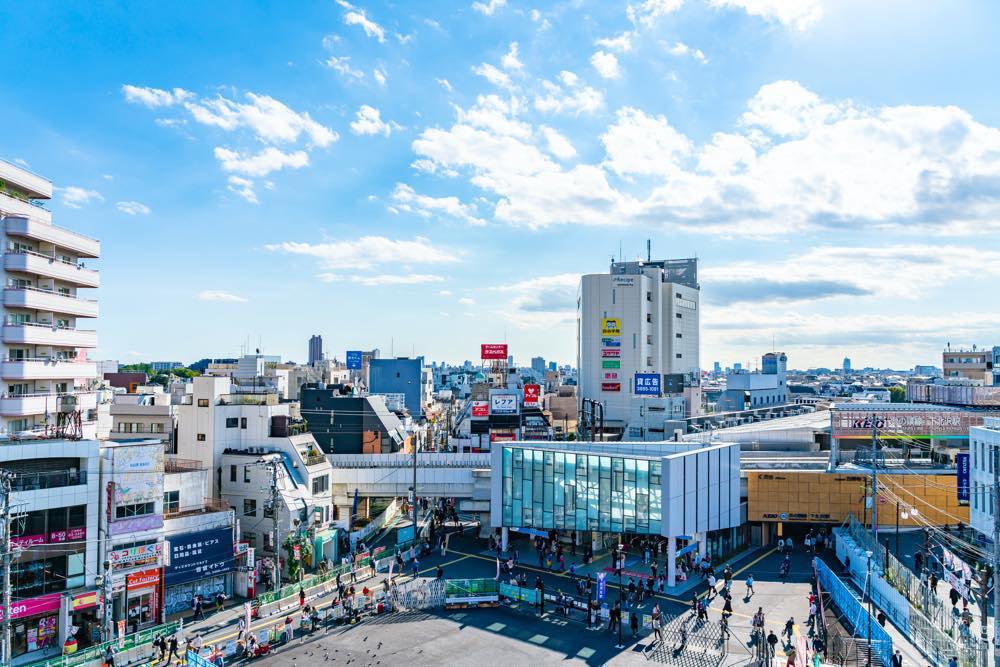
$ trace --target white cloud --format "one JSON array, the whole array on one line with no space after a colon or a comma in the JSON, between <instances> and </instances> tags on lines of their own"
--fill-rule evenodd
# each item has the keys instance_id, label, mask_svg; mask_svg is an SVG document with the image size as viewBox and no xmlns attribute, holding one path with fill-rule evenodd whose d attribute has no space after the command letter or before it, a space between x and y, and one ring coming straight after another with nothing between
<instances>
[{"instance_id":1,"label":"white cloud","mask_svg":"<svg viewBox=\"0 0 1000 667\"><path fill-rule=\"evenodd\" d=\"M457 300L460 305L471 306L475 305L476 301L469 297L462 297Z\"/></svg>"},{"instance_id":2,"label":"white cloud","mask_svg":"<svg viewBox=\"0 0 1000 667\"><path fill-rule=\"evenodd\" d=\"M380 25L368 18L364 10L358 8L343 0L337 0L338 4L348 11L344 14L344 23L347 25L356 25L362 28L365 33L368 37L373 37L380 43L385 42L385 31Z\"/></svg>"},{"instance_id":3,"label":"white cloud","mask_svg":"<svg viewBox=\"0 0 1000 667\"><path fill-rule=\"evenodd\" d=\"M245 95L250 102L242 103L219 96L213 99L184 103L197 122L230 131L240 128L250 129L261 141L268 143L286 143L296 141L304 135L312 145L325 148L340 138L337 133L312 119L308 112L296 112L281 102L269 96L249 92Z\"/></svg>"},{"instance_id":4,"label":"white cloud","mask_svg":"<svg viewBox=\"0 0 1000 667\"><path fill-rule=\"evenodd\" d=\"M472 68L473 73L483 77L492 84L498 87L509 89L513 87L509 76L501 70L491 64L483 63Z\"/></svg>"},{"instance_id":5,"label":"white cloud","mask_svg":"<svg viewBox=\"0 0 1000 667\"><path fill-rule=\"evenodd\" d=\"M379 85L384 87L386 85L387 77L384 69L380 68L376 68L373 72L373 77Z\"/></svg>"},{"instance_id":6,"label":"white cloud","mask_svg":"<svg viewBox=\"0 0 1000 667\"><path fill-rule=\"evenodd\" d=\"M233 192L241 197L249 203L258 204L259 202L254 189L254 184L251 180L234 175L229 177L227 187L229 191Z\"/></svg>"},{"instance_id":7,"label":"white cloud","mask_svg":"<svg viewBox=\"0 0 1000 667\"><path fill-rule=\"evenodd\" d=\"M619 175L667 175L675 173L681 168L681 162L692 153L693 147L691 141L672 127L664 116L649 116L639 109L626 107L617 111L617 122L600 138L607 152L606 166Z\"/></svg>"},{"instance_id":8,"label":"white cloud","mask_svg":"<svg viewBox=\"0 0 1000 667\"><path fill-rule=\"evenodd\" d=\"M571 72L563 71L559 76L572 90L566 92L559 86L551 82L542 82L545 93L535 96L533 104L538 111L556 113L569 112L578 115L582 113L593 114L600 110L604 107L604 98L601 92L589 86L576 87L577 77Z\"/></svg>"},{"instance_id":9,"label":"white cloud","mask_svg":"<svg viewBox=\"0 0 1000 667\"><path fill-rule=\"evenodd\" d=\"M449 290L440 290L438 293L439 296L449 297L452 296L452 292Z\"/></svg>"},{"instance_id":10,"label":"white cloud","mask_svg":"<svg viewBox=\"0 0 1000 667\"><path fill-rule=\"evenodd\" d=\"M474 2L472 5L472 9L486 16L493 16L497 10L506 6L508 0L487 0L487 2Z\"/></svg>"},{"instance_id":11,"label":"white cloud","mask_svg":"<svg viewBox=\"0 0 1000 667\"><path fill-rule=\"evenodd\" d=\"M198 293L196 296L199 300L215 302L238 303L247 303L248 299L226 291L218 290L206 290Z\"/></svg>"},{"instance_id":12,"label":"white cloud","mask_svg":"<svg viewBox=\"0 0 1000 667\"><path fill-rule=\"evenodd\" d=\"M122 87L126 102L140 104L149 108L168 107L178 104L195 97L193 93L180 88L173 88L171 91L149 87L141 87L127 84Z\"/></svg>"},{"instance_id":13,"label":"white cloud","mask_svg":"<svg viewBox=\"0 0 1000 667\"><path fill-rule=\"evenodd\" d=\"M615 37L611 38L603 38L596 40L595 44L604 48L624 53L631 51L633 45L632 41L636 33L633 31L625 31Z\"/></svg>"},{"instance_id":14,"label":"white cloud","mask_svg":"<svg viewBox=\"0 0 1000 667\"><path fill-rule=\"evenodd\" d=\"M530 329L555 327L573 322L576 315L576 297L581 275L574 272L547 276L540 276L511 284L492 287L493 290L509 296L502 310L497 313L520 328Z\"/></svg>"},{"instance_id":15,"label":"white cloud","mask_svg":"<svg viewBox=\"0 0 1000 667\"><path fill-rule=\"evenodd\" d=\"M400 129L399 125L392 121L385 122L381 119L379 109L366 105L362 105L356 113L356 119L350 123L351 131L357 135L382 135L388 137L392 131Z\"/></svg>"},{"instance_id":16,"label":"white cloud","mask_svg":"<svg viewBox=\"0 0 1000 667\"><path fill-rule=\"evenodd\" d=\"M157 118L153 120L155 124L162 127L175 127L185 125L187 124L187 120L182 118Z\"/></svg>"},{"instance_id":17,"label":"white cloud","mask_svg":"<svg viewBox=\"0 0 1000 667\"><path fill-rule=\"evenodd\" d=\"M411 273L407 274L347 275L328 273L317 274L318 279L324 282L338 282L345 281L366 286L379 286L436 283L445 281L443 276L431 274L419 274Z\"/></svg>"},{"instance_id":18,"label":"white cloud","mask_svg":"<svg viewBox=\"0 0 1000 667\"><path fill-rule=\"evenodd\" d=\"M707 62L707 58L701 50L692 48L681 42L677 42L672 45L664 43L664 48L672 55L680 57L690 57L703 64Z\"/></svg>"},{"instance_id":19,"label":"white cloud","mask_svg":"<svg viewBox=\"0 0 1000 667\"><path fill-rule=\"evenodd\" d=\"M677 10L683 5L683 0L643 0L635 4L629 3L626 9L626 13L629 19L633 24L647 28L652 27L660 17L664 16Z\"/></svg>"},{"instance_id":20,"label":"white cloud","mask_svg":"<svg viewBox=\"0 0 1000 667\"><path fill-rule=\"evenodd\" d=\"M566 160L574 157L578 154L575 149L566 137L565 137L556 130L547 126L541 126L539 129L545 139L547 148L550 154L561 160Z\"/></svg>"},{"instance_id":21,"label":"white cloud","mask_svg":"<svg viewBox=\"0 0 1000 667\"><path fill-rule=\"evenodd\" d=\"M104 197L97 191L76 186L69 186L62 188L55 188L60 194L60 199L64 205L71 208L78 209L85 205L97 202L103 201Z\"/></svg>"},{"instance_id":22,"label":"white cloud","mask_svg":"<svg viewBox=\"0 0 1000 667\"><path fill-rule=\"evenodd\" d=\"M121 201L116 203L116 208L121 212L131 216L142 215L146 215L150 214L151 210L147 205L134 201Z\"/></svg>"},{"instance_id":23,"label":"white cloud","mask_svg":"<svg viewBox=\"0 0 1000 667\"><path fill-rule=\"evenodd\" d=\"M451 84L447 79L443 78L437 78L436 80L443 88L449 92L449 93L453 91L453 88Z\"/></svg>"},{"instance_id":24,"label":"white cloud","mask_svg":"<svg viewBox=\"0 0 1000 667\"><path fill-rule=\"evenodd\" d=\"M364 72L360 70L352 68L350 64L350 56L332 56L325 61L327 66L345 76L359 80L364 78Z\"/></svg>"},{"instance_id":25,"label":"white cloud","mask_svg":"<svg viewBox=\"0 0 1000 667\"><path fill-rule=\"evenodd\" d=\"M612 53L601 51L597 51L592 56L590 60L591 64L601 77L607 79L616 79L620 77L621 73L617 57Z\"/></svg>"},{"instance_id":26,"label":"white cloud","mask_svg":"<svg viewBox=\"0 0 1000 667\"><path fill-rule=\"evenodd\" d=\"M114 176L111 174L103 174L102 177L105 181L114 181Z\"/></svg>"},{"instance_id":27,"label":"white cloud","mask_svg":"<svg viewBox=\"0 0 1000 667\"><path fill-rule=\"evenodd\" d=\"M758 16L770 21L777 21L783 25L799 31L803 31L808 29L822 18L823 14L822 0L707 0L711 6L719 8L741 8L749 15Z\"/></svg>"},{"instance_id":28,"label":"white cloud","mask_svg":"<svg viewBox=\"0 0 1000 667\"><path fill-rule=\"evenodd\" d=\"M285 153L273 147L268 147L253 155L244 154L222 147L216 147L214 153L216 158L221 164L224 171L242 174L247 176L260 177L285 168L298 169L309 165L309 155L304 151L297 151L290 153Z\"/></svg>"},{"instance_id":29,"label":"white cloud","mask_svg":"<svg viewBox=\"0 0 1000 667\"><path fill-rule=\"evenodd\" d=\"M408 185L400 183L396 187L392 195L396 209L416 214L425 218L430 218L437 214L446 215L466 222L475 226L481 226L487 223L476 216L476 206L471 204L463 204L456 196L440 197L433 197L416 193L414 189Z\"/></svg>"},{"instance_id":30,"label":"white cloud","mask_svg":"<svg viewBox=\"0 0 1000 667\"><path fill-rule=\"evenodd\" d=\"M318 260L323 268L333 270L368 270L380 265L428 264L453 263L460 259L456 251L434 244L428 238L416 237L411 240L399 240L378 236L365 236L354 240L332 241L314 244L297 242L286 242L265 245L266 250L313 257Z\"/></svg>"},{"instance_id":31,"label":"white cloud","mask_svg":"<svg viewBox=\"0 0 1000 667\"><path fill-rule=\"evenodd\" d=\"M501 63L503 68L507 70L521 70L523 65L518 56L519 47L517 42L510 42L509 49L502 59Z\"/></svg>"},{"instance_id":32,"label":"white cloud","mask_svg":"<svg viewBox=\"0 0 1000 667\"><path fill-rule=\"evenodd\" d=\"M569 87L573 87L577 85L579 81L578 77L575 73L566 70L562 70L559 74L559 78L561 82L565 85Z\"/></svg>"}]
</instances>

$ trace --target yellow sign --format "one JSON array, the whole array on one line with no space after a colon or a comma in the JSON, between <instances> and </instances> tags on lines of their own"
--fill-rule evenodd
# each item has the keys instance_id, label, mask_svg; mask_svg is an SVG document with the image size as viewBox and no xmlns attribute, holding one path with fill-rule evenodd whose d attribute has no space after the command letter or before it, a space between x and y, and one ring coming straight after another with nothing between
<instances>
[{"instance_id":1,"label":"yellow sign","mask_svg":"<svg viewBox=\"0 0 1000 667\"><path fill-rule=\"evenodd\" d=\"M618 318L602 318L602 336L621 336L621 320Z\"/></svg>"}]
</instances>

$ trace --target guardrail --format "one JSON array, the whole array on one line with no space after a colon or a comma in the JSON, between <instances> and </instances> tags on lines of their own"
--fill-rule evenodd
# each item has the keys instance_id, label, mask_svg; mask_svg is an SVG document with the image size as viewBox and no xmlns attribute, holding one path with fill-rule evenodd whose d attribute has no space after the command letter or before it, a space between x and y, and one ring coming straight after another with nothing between
<instances>
[{"instance_id":1,"label":"guardrail","mask_svg":"<svg viewBox=\"0 0 1000 667\"><path fill-rule=\"evenodd\" d=\"M121 641L117 639L92 646L72 654L55 657L40 661L29 663L22 667L72 667L102 660L104 653L108 647L112 647L120 664L125 664L137 656L122 656L122 654L143 648L151 643L158 635L170 635L176 632L180 626L180 622L172 622L150 628L125 636Z\"/></svg>"}]
</instances>

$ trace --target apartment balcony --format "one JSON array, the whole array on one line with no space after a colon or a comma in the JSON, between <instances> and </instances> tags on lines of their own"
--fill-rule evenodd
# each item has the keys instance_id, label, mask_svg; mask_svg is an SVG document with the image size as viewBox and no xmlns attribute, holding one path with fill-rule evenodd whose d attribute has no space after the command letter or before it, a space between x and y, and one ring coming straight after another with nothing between
<instances>
[{"instance_id":1,"label":"apartment balcony","mask_svg":"<svg viewBox=\"0 0 1000 667\"><path fill-rule=\"evenodd\" d=\"M79 348L93 348L97 346L97 332L93 330L88 330L64 327L56 327L48 324L30 323L23 323L19 324L5 324L2 329L2 339L5 344L24 344Z\"/></svg>"},{"instance_id":2,"label":"apartment balcony","mask_svg":"<svg viewBox=\"0 0 1000 667\"><path fill-rule=\"evenodd\" d=\"M43 392L28 394L6 394L0 395L0 416L15 417L58 413L61 410L86 410L96 407L96 392L57 393Z\"/></svg>"},{"instance_id":3,"label":"apartment balcony","mask_svg":"<svg viewBox=\"0 0 1000 667\"><path fill-rule=\"evenodd\" d=\"M51 199L53 192L53 187L51 182L45 178L31 172L22 167L4 160L0 160L0 180L25 192L31 197L41 199Z\"/></svg>"},{"instance_id":4,"label":"apartment balcony","mask_svg":"<svg viewBox=\"0 0 1000 667\"><path fill-rule=\"evenodd\" d=\"M6 235L22 237L52 244L60 248L64 248L80 257L97 258L100 254L100 242L67 229L24 217L6 217L5 222Z\"/></svg>"},{"instance_id":5,"label":"apartment balcony","mask_svg":"<svg viewBox=\"0 0 1000 667\"><path fill-rule=\"evenodd\" d=\"M20 492L60 488L87 484L87 470L69 470L49 472L16 473L11 485L11 491Z\"/></svg>"},{"instance_id":6,"label":"apartment balcony","mask_svg":"<svg viewBox=\"0 0 1000 667\"><path fill-rule=\"evenodd\" d=\"M37 205L24 200L0 190L0 213L6 216L11 216L26 217L46 223L51 223L51 212Z\"/></svg>"},{"instance_id":7,"label":"apartment balcony","mask_svg":"<svg viewBox=\"0 0 1000 667\"><path fill-rule=\"evenodd\" d=\"M8 251L4 256L4 266L6 270L26 273L43 276L85 287L95 288L99 286L99 273L95 270L83 268L82 265L39 253L27 251Z\"/></svg>"},{"instance_id":8,"label":"apartment balcony","mask_svg":"<svg viewBox=\"0 0 1000 667\"><path fill-rule=\"evenodd\" d=\"M78 317L98 317L98 305L97 301L59 294L54 291L28 287L30 288L4 288L4 303L6 307L20 308L71 315Z\"/></svg>"},{"instance_id":9,"label":"apartment balcony","mask_svg":"<svg viewBox=\"0 0 1000 667\"><path fill-rule=\"evenodd\" d=\"M0 376L4 381L15 380L50 380L63 379L68 380L96 378L97 371L96 364L92 362L71 360L59 360L51 358L29 358L30 359L6 360L0 362Z\"/></svg>"}]
</instances>

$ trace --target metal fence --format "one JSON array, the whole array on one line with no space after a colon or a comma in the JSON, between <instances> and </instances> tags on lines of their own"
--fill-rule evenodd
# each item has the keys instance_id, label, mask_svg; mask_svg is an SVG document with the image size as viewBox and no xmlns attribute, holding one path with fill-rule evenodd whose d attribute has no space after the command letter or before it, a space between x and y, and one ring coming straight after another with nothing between
<instances>
[{"instance_id":1,"label":"metal fence","mask_svg":"<svg viewBox=\"0 0 1000 667\"><path fill-rule=\"evenodd\" d=\"M72 654L54 657L46 660L30 663L24 667L73 667L100 660L109 646L113 648L115 653L119 654L149 645L157 636L162 635L168 636L174 634L180 626L180 622L173 622L150 628L125 636L123 640L116 639L92 646Z\"/></svg>"},{"instance_id":2,"label":"metal fence","mask_svg":"<svg viewBox=\"0 0 1000 667\"><path fill-rule=\"evenodd\" d=\"M893 652L892 640L888 634L868 612L853 593L830 569L818 556L814 561L816 575L819 586L828 593L832 602L844 615L856 634L864 633L872 652L878 655L884 665L889 665Z\"/></svg>"},{"instance_id":3,"label":"metal fence","mask_svg":"<svg viewBox=\"0 0 1000 667\"><path fill-rule=\"evenodd\" d=\"M891 592L873 587L872 596L878 605L901 627L905 628L913 644L941 664L946 664L951 656L957 656L961 665L971 667L986 664L988 649L974 637L963 637L960 631L961 620L955 616L936 593L914 573L884 548L851 514L846 525L847 534L864 550L872 552L872 560L881 571L881 578L890 587ZM897 592L907 604L892 604L888 598Z\"/></svg>"}]
</instances>

